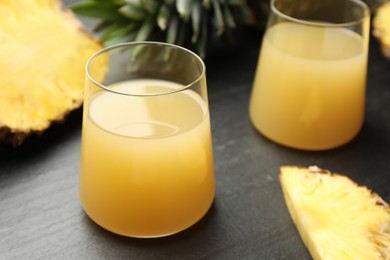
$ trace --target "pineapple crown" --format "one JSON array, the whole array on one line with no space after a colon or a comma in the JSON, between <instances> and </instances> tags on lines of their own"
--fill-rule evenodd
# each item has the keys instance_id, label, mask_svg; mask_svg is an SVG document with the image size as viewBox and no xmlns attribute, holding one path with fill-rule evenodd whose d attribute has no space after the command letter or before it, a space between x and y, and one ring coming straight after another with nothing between
<instances>
[{"instance_id":1,"label":"pineapple crown","mask_svg":"<svg viewBox=\"0 0 390 260\"><path fill-rule=\"evenodd\" d=\"M229 38L233 31L242 25L251 26L262 26L268 13L268 0L108 0L88 0L72 6L71 9L76 13L80 15L99 19L100 20L93 30L97 33L100 33L100 39L107 45L111 45L119 42L130 41L158 40L187 47L194 50L203 58L206 56L206 51L208 40L211 34L218 36L217 38Z\"/></svg>"}]
</instances>

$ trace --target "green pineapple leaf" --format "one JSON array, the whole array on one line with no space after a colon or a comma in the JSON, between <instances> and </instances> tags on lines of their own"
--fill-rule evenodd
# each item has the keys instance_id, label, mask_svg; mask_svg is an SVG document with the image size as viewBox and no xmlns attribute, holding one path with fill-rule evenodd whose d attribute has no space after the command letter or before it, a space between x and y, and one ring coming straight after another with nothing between
<instances>
[{"instance_id":1,"label":"green pineapple leaf","mask_svg":"<svg viewBox=\"0 0 390 260\"><path fill-rule=\"evenodd\" d=\"M193 0L176 0L176 7L177 11L181 17L184 21L188 21L190 13Z\"/></svg>"},{"instance_id":2,"label":"green pineapple leaf","mask_svg":"<svg viewBox=\"0 0 390 260\"><path fill-rule=\"evenodd\" d=\"M178 38L178 32L179 22L179 18L176 16L175 16L170 19L170 21L169 26L167 32L166 42L169 43L173 44L175 43L177 38Z\"/></svg>"},{"instance_id":3,"label":"green pineapple leaf","mask_svg":"<svg viewBox=\"0 0 390 260\"><path fill-rule=\"evenodd\" d=\"M167 25L170 17L171 10L168 6L164 5L162 5L159 10L157 16L157 24L159 28L163 31L164 31L167 29Z\"/></svg>"},{"instance_id":4,"label":"green pineapple leaf","mask_svg":"<svg viewBox=\"0 0 390 260\"><path fill-rule=\"evenodd\" d=\"M193 5L192 9L191 10L191 14L192 26L193 34L191 40L191 41L193 44L197 42L199 35L201 26L202 18L202 7L200 2L198 1L196 1Z\"/></svg>"},{"instance_id":5,"label":"green pineapple leaf","mask_svg":"<svg viewBox=\"0 0 390 260\"><path fill-rule=\"evenodd\" d=\"M142 25L139 29L136 35L135 40L138 41L144 41L148 40L154 29L155 25L154 21L150 18L146 20L145 20Z\"/></svg>"},{"instance_id":6,"label":"green pineapple leaf","mask_svg":"<svg viewBox=\"0 0 390 260\"><path fill-rule=\"evenodd\" d=\"M225 29L225 25L224 21L223 16L220 5L218 0L212 0L212 2L214 9L215 19L217 31L216 32L218 36L220 36L224 33Z\"/></svg>"},{"instance_id":7,"label":"green pineapple leaf","mask_svg":"<svg viewBox=\"0 0 390 260\"><path fill-rule=\"evenodd\" d=\"M118 11L124 16L128 18L133 21L142 21L146 19L147 15L146 11L140 6L141 7L136 6L132 4L126 4L119 8Z\"/></svg>"},{"instance_id":8,"label":"green pineapple leaf","mask_svg":"<svg viewBox=\"0 0 390 260\"><path fill-rule=\"evenodd\" d=\"M159 6L159 2L155 0L141 0L141 3L143 7L148 13L152 14L156 13L157 9L158 11Z\"/></svg>"},{"instance_id":9,"label":"green pineapple leaf","mask_svg":"<svg viewBox=\"0 0 390 260\"><path fill-rule=\"evenodd\" d=\"M109 1L92 1L90 2L83 2L76 5L72 6L72 10L78 14L83 16L92 17L90 18L111 19L116 19L118 16L117 12L118 6Z\"/></svg>"}]
</instances>

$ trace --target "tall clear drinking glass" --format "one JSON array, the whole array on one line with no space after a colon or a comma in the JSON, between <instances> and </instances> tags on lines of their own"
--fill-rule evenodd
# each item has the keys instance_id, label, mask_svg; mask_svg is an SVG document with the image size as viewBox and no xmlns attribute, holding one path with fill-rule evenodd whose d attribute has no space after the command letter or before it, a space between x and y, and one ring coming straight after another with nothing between
<instances>
[{"instance_id":1,"label":"tall clear drinking glass","mask_svg":"<svg viewBox=\"0 0 390 260\"><path fill-rule=\"evenodd\" d=\"M345 144L356 136L359 132L363 123L370 19L369 8L360 0L271 0L271 9L266 32L263 39L261 53L259 59L249 107L251 121L260 133L272 140L283 145L295 148L309 150L321 150L333 148Z\"/></svg>"},{"instance_id":2,"label":"tall clear drinking glass","mask_svg":"<svg viewBox=\"0 0 390 260\"><path fill-rule=\"evenodd\" d=\"M135 42L116 45L107 48L94 55L87 63L87 69L83 121L80 184L80 196L83 207L88 216L101 226L115 233L132 237L159 237L176 233L191 226L204 216L213 202L215 190L211 135L204 62L193 53L183 48L168 44L153 42ZM110 63L105 81L100 80L94 71L108 59Z\"/></svg>"}]
</instances>

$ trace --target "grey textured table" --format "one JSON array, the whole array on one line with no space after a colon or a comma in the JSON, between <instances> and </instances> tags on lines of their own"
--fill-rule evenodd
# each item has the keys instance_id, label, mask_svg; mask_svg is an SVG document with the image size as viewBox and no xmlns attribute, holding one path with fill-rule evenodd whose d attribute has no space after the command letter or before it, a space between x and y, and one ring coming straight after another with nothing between
<instances>
[{"instance_id":1,"label":"grey textured table","mask_svg":"<svg viewBox=\"0 0 390 260\"><path fill-rule=\"evenodd\" d=\"M193 227L174 236L156 239L136 239L121 237L108 232L95 225L83 212L78 199L78 176L80 145L81 111L74 112L63 125L51 128L44 136L31 138L19 149L15 150L0 145L0 259L201 259L311 259L291 220L284 202L278 181L279 167L286 164L301 165L315 165L348 175L360 184L365 185L379 193L385 200L390 201L390 62L384 59L375 40L371 40L365 124L360 134L354 141L340 148L323 152L304 152L283 147L269 141L255 131L249 121L247 109L261 38L260 33L246 36L244 43L228 52L217 48L209 56L206 64L207 70L212 126L217 189L215 203L207 215Z\"/></svg>"}]
</instances>

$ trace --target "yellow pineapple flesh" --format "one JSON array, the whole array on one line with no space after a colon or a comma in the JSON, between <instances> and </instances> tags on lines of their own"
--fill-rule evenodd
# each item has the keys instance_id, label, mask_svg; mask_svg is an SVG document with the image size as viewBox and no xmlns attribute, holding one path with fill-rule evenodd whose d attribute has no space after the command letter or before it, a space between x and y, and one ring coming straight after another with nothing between
<instances>
[{"instance_id":1,"label":"yellow pineapple flesh","mask_svg":"<svg viewBox=\"0 0 390 260\"><path fill-rule=\"evenodd\" d=\"M363 186L359 186L346 176L332 173L314 166L310 168L290 166L281 166L280 182L288 209L303 241L314 259L371 259L390 259L390 207L379 196Z\"/></svg>"},{"instance_id":2,"label":"yellow pineapple flesh","mask_svg":"<svg viewBox=\"0 0 390 260\"><path fill-rule=\"evenodd\" d=\"M380 41L384 55L389 59L390 59L390 1L387 1L380 5L377 10L373 20L373 35Z\"/></svg>"},{"instance_id":3,"label":"yellow pineapple flesh","mask_svg":"<svg viewBox=\"0 0 390 260\"><path fill-rule=\"evenodd\" d=\"M85 68L86 62L91 55L102 48L101 43L83 28L82 24L72 12L62 6L62 2L58 0L1 0L0 5L0 70L1 74L0 81L0 141L16 145L21 144L26 137L34 133L40 133L46 129L54 122L61 121L71 111L81 106L83 99ZM93 75L100 75L104 77L107 66L104 61L100 69Z\"/></svg>"}]
</instances>

